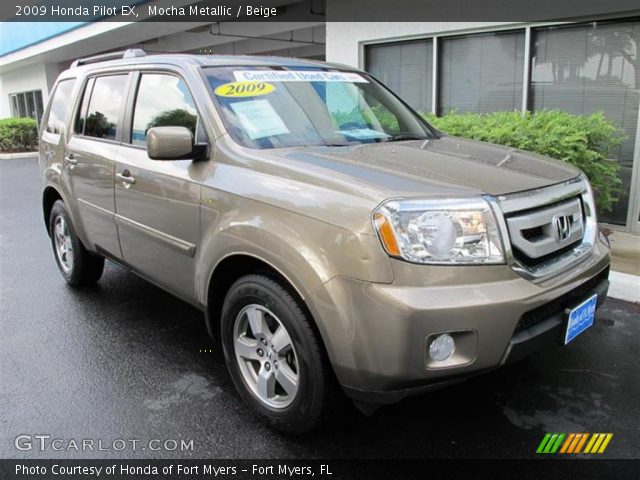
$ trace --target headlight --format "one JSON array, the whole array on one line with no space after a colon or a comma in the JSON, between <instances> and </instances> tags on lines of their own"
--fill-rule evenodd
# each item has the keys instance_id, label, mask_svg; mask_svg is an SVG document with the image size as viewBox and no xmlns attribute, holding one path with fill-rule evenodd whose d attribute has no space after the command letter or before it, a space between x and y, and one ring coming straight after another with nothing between
<instances>
[{"instance_id":1,"label":"headlight","mask_svg":"<svg viewBox=\"0 0 640 480\"><path fill-rule=\"evenodd\" d=\"M473 199L422 200L395 200L387 201L375 210L373 216L375 228L385 249L389 255L401 258L410 262L428 264L495 264L504 263L502 247L494 216L489 205L483 198Z\"/></svg>"}]
</instances>

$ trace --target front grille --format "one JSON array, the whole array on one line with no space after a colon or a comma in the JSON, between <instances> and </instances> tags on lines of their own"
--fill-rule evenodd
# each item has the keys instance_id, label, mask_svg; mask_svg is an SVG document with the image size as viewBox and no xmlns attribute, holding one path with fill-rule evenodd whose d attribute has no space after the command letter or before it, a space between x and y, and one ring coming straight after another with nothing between
<instances>
[{"instance_id":1,"label":"front grille","mask_svg":"<svg viewBox=\"0 0 640 480\"><path fill-rule=\"evenodd\" d=\"M509 213L505 217L514 256L524 267L534 267L550 262L581 244L584 233L584 215L580 196L574 197L540 207L535 207ZM563 232L558 229L558 219L567 227Z\"/></svg>"},{"instance_id":2,"label":"front grille","mask_svg":"<svg viewBox=\"0 0 640 480\"><path fill-rule=\"evenodd\" d=\"M521 231L523 238L524 238L529 241L535 241L543 237L544 235L544 230L539 226L537 227L536 227L525 229Z\"/></svg>"},{"instance_id":3,"label":"front grille","mask_svg":"<svg viewBox=\"0 0 640 480\"><path fill-rule=\"evenodd\" d=\"M557 314L563 314L566 309L574 307L581 301L585 300L588 294L592 292L598 285L602 281L608 279L609 273L609 267L608 267L591 279L579 286L554 300L523 314L518 323L515 330L514 335L522 331L530 328ZM603 300L599 297L598 305Z\"/></svg>"},{"instance_id":4,"label":"front grille","mask_svg":"<svg viewBox=\"0 0 640 480\"><path fill-rule=\"evenodd\" d=\"M535 267L545 263L549 262L558 257L574 249L581 244L581 240L555 251L537 258L531 258L523 252L515 247L514 246L513 251L514 257L518 259L520 263L528 267Z\"/></svg>"}]
</instances>

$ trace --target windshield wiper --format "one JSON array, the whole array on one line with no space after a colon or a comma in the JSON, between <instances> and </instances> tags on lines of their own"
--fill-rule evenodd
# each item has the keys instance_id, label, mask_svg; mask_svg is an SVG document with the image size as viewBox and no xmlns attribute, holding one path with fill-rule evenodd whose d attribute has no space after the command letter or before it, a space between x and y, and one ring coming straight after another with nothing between
<instances>
[{"instance_id":1,"label":"windshield wiper","mask_svg":"<svg viewBox=\"0 0 640 480\"><path fill-rule=\"evenodd\" d=\"M389 142L393 141L414 140L428 140L432 138L428 135L413 133L398 133L400 134L391 135L390 138L381 141Z\"/></svg>"},{"instance_id":2,"label":"windshield wiper","mask_svg":"<svg viewBox=\"0 0 640 480\"><path fill-rule=\"evenodd\" d=\"M376 143L390 142L394 141L413 140L430 140L432 137L423 134L413 133L400 133L393 135L387 135L387 137L383 138L382 137L378 138L366 139L371 141L365 141L365 139L354 140L346 142L332 142L324 143L323 146L332 147L337 147L350 146L359 144Z\"/></svg>"}]
</instances>

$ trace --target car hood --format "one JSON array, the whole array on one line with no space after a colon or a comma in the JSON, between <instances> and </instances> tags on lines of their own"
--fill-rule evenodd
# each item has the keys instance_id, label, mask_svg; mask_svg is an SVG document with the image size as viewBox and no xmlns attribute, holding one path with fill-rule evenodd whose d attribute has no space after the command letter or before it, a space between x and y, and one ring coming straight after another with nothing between
<instances>
[{"instance_id":1,"label":"car hood","mask_svg":"<svg viewBox=\"0 0 640 480\"><path fill-rule=\"evenodd\" d=\"M364 183L366 187L384 191L387 196L398 195L439 195L469 193L481 193L497 195L534 189L562 182L574 178L580 174L579 170L569 164L538 155L512 148L448 136L430 140L417 140L383 143L361 144L350 146L324 146L269 150L268 156L276 156L285 162L304 162L310 170L319 169L354 183Z\"/></svg>"}]
</instances>

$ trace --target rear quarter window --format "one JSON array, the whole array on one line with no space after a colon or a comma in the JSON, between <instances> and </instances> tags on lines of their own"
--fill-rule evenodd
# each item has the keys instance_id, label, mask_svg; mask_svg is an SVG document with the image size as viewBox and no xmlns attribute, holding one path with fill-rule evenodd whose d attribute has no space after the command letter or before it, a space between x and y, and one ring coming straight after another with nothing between
<instances>
[{"instance_id":1,"label":"rear quarter window","mask_svg":"<svg viewBox=\"0 0 640 480\"><path fill-rule=\"evenodd\" d=\"M57 85L53 93L48 114L45 125L45 131L50 133L60 135L65 133L65 126L70 107L72 103L72 95L75 79L61 80Z\"/></svg>"}]
</instances>

